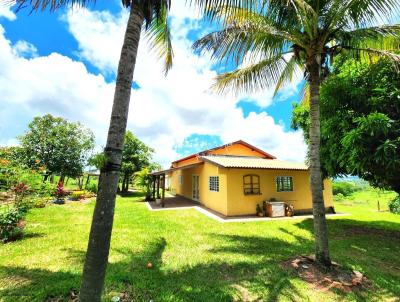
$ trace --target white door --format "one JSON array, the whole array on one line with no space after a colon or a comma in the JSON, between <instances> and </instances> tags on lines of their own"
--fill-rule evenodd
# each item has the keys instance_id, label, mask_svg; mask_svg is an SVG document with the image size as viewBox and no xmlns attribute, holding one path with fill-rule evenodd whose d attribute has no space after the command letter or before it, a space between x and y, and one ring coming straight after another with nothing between
<instances>
[{"instance_id":1,"label":"white door","mask_svg":"<svg viewBox=\"0 0 400 302\"><path fill-rule=\"evenodd\" d=\"M199 176L197 175L192 175L192 199L198 201L199 199Z\"/></svg>"}]
</instances>

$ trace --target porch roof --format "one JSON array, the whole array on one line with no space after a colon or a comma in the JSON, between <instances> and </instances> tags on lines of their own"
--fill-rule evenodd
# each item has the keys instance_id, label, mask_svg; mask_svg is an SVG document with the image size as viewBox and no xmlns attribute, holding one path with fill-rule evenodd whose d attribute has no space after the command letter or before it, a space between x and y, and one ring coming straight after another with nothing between
<instances>
[{"instance_id":1,"label":"porch roof","mask_svg":"<svg viewBox=\"0 0 400 302\"><path fill-rule=\"evenodd\" d=\"M276 159L265 159L256 157L238 156L201 156L199 159L203 161L206 161L221 167L226 168L243 168L266 169L271 169L294 170L307 170L310 168L308 166L302 163L298 163L278 160Z\"/></svg>"},{"instance_id":2,"label":"porch roof","mask_svg":"<svg viewBox=\"0 0 400 302\"><path fill-rule=\"evenodd\" d=\"M150 173L150 175L155 175L153 176L159 175L166 174L170 172L177 171L175 170L180 170L189 169L197 166L200 165L204 164L204 162L198 162L193 164L187 165L180 167L172 168L160 171L155 171L157 172Z\"/></svg>"}]
</instances>

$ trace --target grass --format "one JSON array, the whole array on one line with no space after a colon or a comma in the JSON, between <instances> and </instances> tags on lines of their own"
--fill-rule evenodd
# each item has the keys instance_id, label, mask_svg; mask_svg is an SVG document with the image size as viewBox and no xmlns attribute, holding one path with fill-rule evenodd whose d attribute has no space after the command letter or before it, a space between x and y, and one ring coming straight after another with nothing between
<instances>
[{"instance_id":1,"label":"grass","mask_svg":"<svg viewBox=\"0 0 400 302\"><path fill-rule=\"evenodd\" d=\"M103 299L109 302L113 296L125 293L134 301L257 301L399 301L400 293L400 216L385 212L377 212L375 205L377 193L370 189L368 192L357 192L335 204L338 211L353 214L328 220L331 254L333 259L349 268L358 269L375 283L375 287L365 292L345 294L340 292L317 292L293 273L284 270L279 263L299 254L311 254L313 250L312 220L274 221L221 224L193 210L149 212L140 195L118 198L116 210L110 257ZM31 210L27 218L26 235L24 239L0 246L0 301L67 301L71 290L78 290L94 202L84 204L76 203ZM391 195L385 194L381 204L385 206ZM152 262L153 268L146 268L147 262Z\"/></svg>"}]
</instances>

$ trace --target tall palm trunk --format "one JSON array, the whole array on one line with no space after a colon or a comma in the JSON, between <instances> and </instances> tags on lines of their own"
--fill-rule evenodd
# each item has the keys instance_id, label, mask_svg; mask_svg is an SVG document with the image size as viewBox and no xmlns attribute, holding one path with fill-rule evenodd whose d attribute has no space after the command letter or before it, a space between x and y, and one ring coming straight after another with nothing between
<instances>
[{"instance_id":1,"label":"tall palm trunk","mask_svg":"<svg viewBox=\"0 0 400 302\"><path fill-rule=\"evenodd\" d=\"M308 66L310 90L310 117L311 121L310 130L310 142L309 146L310 162L311 186L314 222L315 242L315 251L316 261L324 267L331 267L331 262L329 253L327 227L325 213L325 207L323 198L321 169L320 160L320 81L320 64L313 58L312 62Z\"/></svg>"},{"instance_id":2,"label":"tall palm trunk","mask_svg":"<svg viewBox=\"0 0 400 302\"><path fill-rule=\"evenodd\" d=\"M122 49L118 69L114 99L105 152L106 162L101 171L99 182L99 189L93 216L85 262L84 266L79 298L80 302L95 302L100 301L103 287L109 252L114 213L115 203L122 156L122 152L127 121L132 82L138 48L144 17L136 6L132 6L126 30Z\"/></svg>"}]
</instances>

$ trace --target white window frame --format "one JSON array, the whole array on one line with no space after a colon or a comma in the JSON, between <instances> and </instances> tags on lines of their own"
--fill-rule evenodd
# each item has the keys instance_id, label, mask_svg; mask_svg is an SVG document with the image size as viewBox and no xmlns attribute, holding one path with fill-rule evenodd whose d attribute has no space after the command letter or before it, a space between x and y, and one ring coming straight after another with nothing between
<instances>
[{"instance_id":1,"label":"white window frame","mask_svg":"<svg viewBox=\"0 0 400 302\"><path fill-rule=\"evenodd\" d=\"M275 180L276 186L276 190L278 193L281 192L292 192L294 191L294 187L293 176L277 176ZM278 190L279 186L278 188L279 184L278 179L280 179L281 178L290 178L291 180L291 187L292 188L288 189L283 188L282 190Z\"/></svg>"},{"instance_id":2,"label":"white window frame","mask_svg":"<svg viewBox=\"0 0 400 302\"><path fill-rule=\"evenodd\" d=\"M183 185L183 182L184 178L182 174L178 175L178 183L179 185Z\"/></svg>"},{"instance_id":3,"label":"white window frame","mask_svg":"<svg viewBox=\"0 0 400 302\"><path fill-rule=\"evenodd\" d=\"M219 192L219 176L209 176L209 181L208 185L210 193L211 192Z\"/></svg>"}]
</instances>

